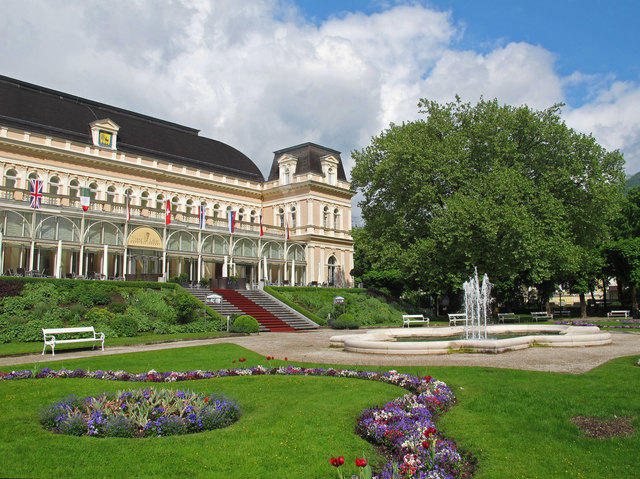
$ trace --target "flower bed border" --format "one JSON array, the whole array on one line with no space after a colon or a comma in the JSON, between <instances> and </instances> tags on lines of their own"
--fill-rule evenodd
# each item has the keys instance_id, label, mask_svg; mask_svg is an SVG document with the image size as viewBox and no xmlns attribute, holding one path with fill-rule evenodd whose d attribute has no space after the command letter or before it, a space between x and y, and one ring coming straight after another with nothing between
<instances>
[{"instance_id":1,"label":"flower bed border","mask_svg":"<svg viewBox=\"0 0 640 479\"><path fill-rule=\"evenodd\" d=\"M322 376L372 380L399 386L412 393L393 400L383 406L365 410L359 419L358 432L363 435L365 428L360 422L366 417L392 413L394 420L403 422L402 435L411 436L411 441L378 441L370 434L363 436L367 440L385 448L392 459L377 477L385 478L398 471L403 471L402 478L424 477L428 466L429 477L448 479L459 477L462 461L453 443L439 439L433 421L435 417L451 408L455 402L455 395L445 383L429 376L419 377L391 370L386 372L325 368L304 368L291 365L273 368L260 366L209 371L198 370L181 372L173 371L165 372L129 373L125 371L93 371L44 368L36 372L25 370L8 373L0 372L0 381L27 379L56 378L85 378L117 381L165 383L239 376L282 375ZM421 443L416 438L423 436L427 439Z\"/></svg>"}]
</instances>

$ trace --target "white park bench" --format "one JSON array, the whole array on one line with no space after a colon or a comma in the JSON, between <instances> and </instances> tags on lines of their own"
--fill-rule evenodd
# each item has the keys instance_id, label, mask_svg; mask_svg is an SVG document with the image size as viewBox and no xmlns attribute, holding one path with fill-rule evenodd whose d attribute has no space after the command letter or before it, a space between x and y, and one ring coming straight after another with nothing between
<instances>
[{"instance_id":1,"label":"white park bench","mask_svg":"<svg viewBox=\"0 0 640 479\"><path fill-rule=\"evenodd\" d=\"M416 323L425 323L429 326L429 318L426 318L422 315L404 315L402 316L403 320L403 327L406 327L404 326L410 327L411 324Z\"/></svg>"},{"instance_id":2,"label":"white park bench","mask_svg":"<svg viewBox=\"0 0 640 479\"><path fill-rule=\"evenodd\" d=\"M448 314L449 324L450 326L455 325L459 322L461 322L465 324L467 323L467 317L466 313L457 313L455 314Z\"/></svg>"},{"instance_id":3,"label":"white park bench","mask_svg":"<svg viewBox=\"0 0 640 479\"><path fill-rule=\"evenodd\" d=\"M100 333L95 332L94 327L89 327L52 328L48 329L42 328L44 340L44 345L42 355L44 355L47 346L51 346L52 355L55 355L55 348L56 344L63 344L87 342L94 342L93 346L95 349L95 343L99 341L101 342L102 351L104 351L104 341L105 337L104 333L98 332ZM82 337L74 337L65 339L66 336L71 334L75 336L82 335Z\"/></svg>"},{"instance_id":4,"label":"white park bench","mask_svg":"<svg viewBox=\"0 0 640 479\"><path fill-rule=\"evenodd\" d=\"M629 318L630 316L630 311L626 310L615 310L607 313L607 317L610 318Z\"/></svg>"},{"instance_id":5,"label":"white park bench","mask_svg":"<svg viewBox=\"0 0 640 479\"><path fill-rule=\"evenodd\" d=\"M553 315L552 313L548 313L543 311L544 312L533 312L531 313L532 319L536 321L537 322L538 320L553 319Z\"/></svg>"},{"instance_id":6,"label":"white park bench","mask_svg":"<svg viewBox=\"0 0 640 479\"><path fill-rule=\"evenodd\" d=\"M498 313L498 321L504 323L505 323L505 320L513 321L514 323L517 319L517 321L520 322L520 316L513 313Z\"/></svg>"}]
</instances>

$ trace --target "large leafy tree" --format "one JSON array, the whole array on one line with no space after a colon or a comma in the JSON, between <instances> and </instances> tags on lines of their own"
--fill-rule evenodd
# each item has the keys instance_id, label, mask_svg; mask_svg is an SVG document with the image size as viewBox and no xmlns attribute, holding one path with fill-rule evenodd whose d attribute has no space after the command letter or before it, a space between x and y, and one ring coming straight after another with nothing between
<instances>
[{"instance_id":1,"label":"large leafy tree","mask_svg":"<svg viewBox=\"0 0 640 479\"><path fill-rule=\"evenodd\" d=\"M474 105L456 102L443 105L422 99L419 104L425 119L391 126L372 140L371 145L351 154L357 163L352 171L352 185L364 195L360 205L365 225L357 235L364 242L359 255L372 270L401 270L408 286L436 294L458 290L477 265L479 272L488 274L501 300L507 300L522 286L566 283L578 290L591 283L600 259L597 249L608 236L610 219L616 210L622 189L623 159L619 151L607 152L590 136L579 134L568 128L559 116L559 105L540 111L483 100Z\"/></svg>"}]
</instances>

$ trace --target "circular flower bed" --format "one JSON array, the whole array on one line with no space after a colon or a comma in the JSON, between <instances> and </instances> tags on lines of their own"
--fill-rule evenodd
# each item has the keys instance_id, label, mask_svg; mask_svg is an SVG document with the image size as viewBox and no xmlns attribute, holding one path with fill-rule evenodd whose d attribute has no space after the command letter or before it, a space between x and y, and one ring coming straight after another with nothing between
<instances>
[{"instance_id":1,"label":"circular flower bed","mask_svg":"<svg viewBox=\"0 0 640 479\"><path fill-rule=\"evenodd\" d=\"M70 396L40 410L40 423L46 428L53 431L78 436L87 435L97 437L128 437L169 436L200 432L225 427L236 421L240 415L240 409L236 402L222 395L201 396L194 392L165 389L144 388L143 389L105 393L95 397L78 398L74 396Z\"/></svg>"},{"instance_id":2,"label":"circular flower bed","mask_svg":"<svg viewBox=\"0 0 640 479\"><path fill-rule=\"evenodd\" d=\"M410 392L382 406L365 410L357 421L357 431L362 437L379 446L382 453L391 458L381 472L371 475L375 479L405 478L456 479L462 476L463 460L454 443L446 440L440 435L435 426L435 419L454 405L455 399L453 392L444 382L436 380L429 376L419 377L391 370L387 372L323 368L308 368L292 366L269 368L260 365L248 368L225 369L216 371L178 371L135 373L123 371L93 371L44 368L38 371L22 370L8 373L0 372L0 381L40 378L88 378L115 381L142 382L175 382L238 376L290 375L342 377L378 381L402 387ZM337 469L341 478L344 459L330 462ZM358 467L370 470L370 466L359 459ZM165 426L160 432L165 436L170 429Z\"/></svg>"}]
</instances>

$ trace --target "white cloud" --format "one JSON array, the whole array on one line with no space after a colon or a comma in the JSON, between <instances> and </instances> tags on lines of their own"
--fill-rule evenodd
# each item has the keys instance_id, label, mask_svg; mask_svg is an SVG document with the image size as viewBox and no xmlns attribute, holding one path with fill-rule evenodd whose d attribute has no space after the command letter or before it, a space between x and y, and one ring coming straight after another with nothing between
<instances>
[{"instance_id":1,"label":"white cloud","mask_svg":"<svg viewBox=\"0 0 640 479\"><path fill-rule=\"evenodd\" d=\"M498 44L485 54L455 50L453 46L463 31L461 25L454 25L450 14L415 5L399 5L376 14L352 13L315 25L305 20L289 0L176 0L159 3L153 0L68 0L64 2L5 0L0 25L0 62L3 74L201 129L203 135L223 141L248 154L267 175L274 150L311 140L342 151L347 172L351 168L350 150L364 148L387 124L417 118L417 100L422 97L448 102L458 93L466 101L476 101L480 95L507 103L543 108L566 98L562 90L587 79L578 72L569 79L560 79L554 70L554 55L543 48L524 43ZM638 105L637 89L613 87L595 102L566 114L572 125L590 130L610 148L635 148L637 158L637 117L629 104ZM597 91L603 91L598 82L591 82Z\"/></svg>"},{"instance_id":2,"label":"white cloud","mask_svg":"<svg viewBox=\"0 0 640 479\"><path fill-rule=\"evenodd\" d=\"M593 102L572 110L567 110L563 115L568 125L577 130L588 134L592 134L600 144L609 150L619 149L624 153L626 164L626 169L629 174L634 174L640 171L640 86L629 82L614 82L608 89L601 91L599 95Z\"/></svg>"}]
</instances>

